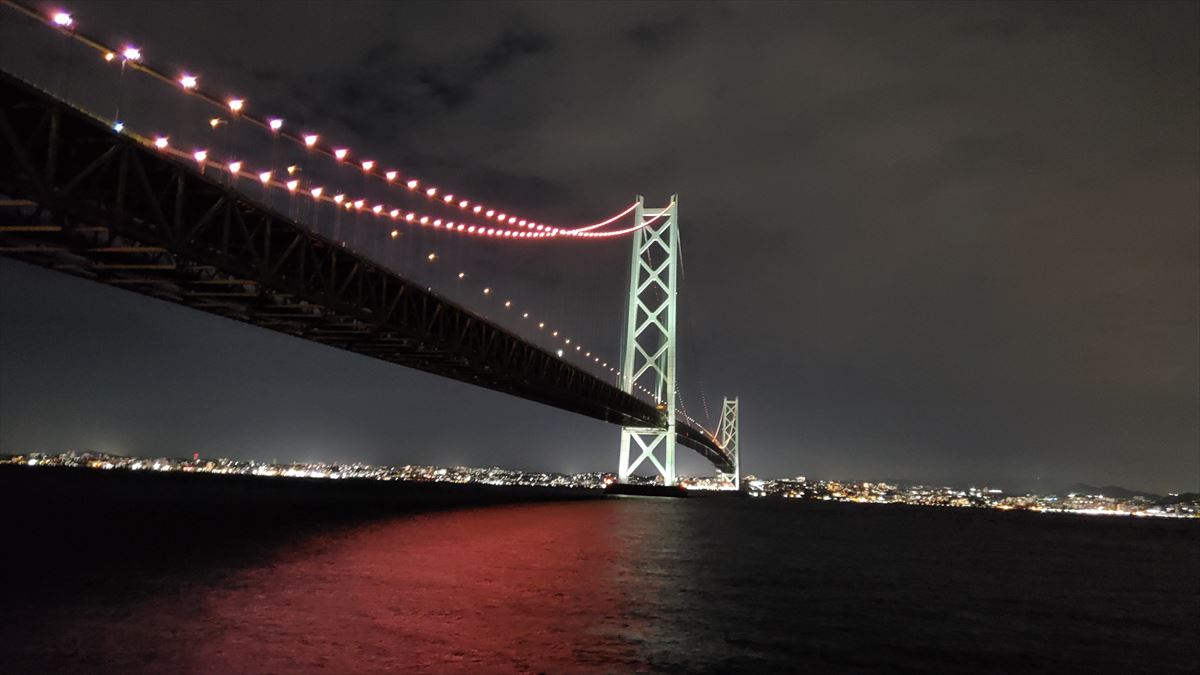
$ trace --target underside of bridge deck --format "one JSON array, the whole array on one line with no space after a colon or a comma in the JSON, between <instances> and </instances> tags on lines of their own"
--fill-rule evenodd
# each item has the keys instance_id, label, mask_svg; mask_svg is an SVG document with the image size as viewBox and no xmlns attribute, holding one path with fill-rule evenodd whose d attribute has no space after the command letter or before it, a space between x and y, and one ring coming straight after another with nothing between
<instances>
[{"instance_id":1,"label":"underside of bridge deck","mask_svg":"<svg viewBox=\"0 0 1200 675\"><path fill-rule=\"evenodd\" d=\"M169 158L131 137L115 133L102 122L6 74L0 73L0 254L34 264L346 350L499 391L620 425L655 427L666 424L658 409L460 306L311 231L304 226L198 171L194 165ZM677 439L726 471L733 465L724 450L702 429L679 423Z\"/></svg>"}]
</instances>

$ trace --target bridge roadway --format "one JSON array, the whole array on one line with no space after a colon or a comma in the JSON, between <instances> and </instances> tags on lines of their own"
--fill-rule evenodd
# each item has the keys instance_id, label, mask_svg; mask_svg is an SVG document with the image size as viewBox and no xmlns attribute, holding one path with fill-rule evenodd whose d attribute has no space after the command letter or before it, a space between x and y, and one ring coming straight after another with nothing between
<instances>
[{"instance_id":1,"label":"bridge roadway","mask_svg":"<svg viewBox=\"0 0 1200 675\"><path fill-rule=\"evenodd\" d=\"M45 267L316 342L528 399L619 425L662 428L667 421L658 409L460 306L315 233L291 219L202 173L194 164L173 159L111 130L105 123L8 74L0 75L0 254ZM704 430L677 421L678 443L699 452L721 470L732 470L730 458Z\"/></svg>"}]
</instances>

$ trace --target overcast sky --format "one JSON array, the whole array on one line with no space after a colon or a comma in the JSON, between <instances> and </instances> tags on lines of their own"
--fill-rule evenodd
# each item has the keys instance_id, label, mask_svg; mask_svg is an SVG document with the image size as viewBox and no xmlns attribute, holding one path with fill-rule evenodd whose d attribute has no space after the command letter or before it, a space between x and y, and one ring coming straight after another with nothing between
<instances>
[{"instance_id":1,"label":"overcast sky","mask_svg":"<svg viewBox=\"0 0 1200 675\"><path fill-rule=\"evenodd\" d=\"M679 193L684 255L683 387L691 414L715 413L723 394L741 396L744 471L767 475L1064 485L1077 481L1165 491L1200 490L1200 4L1193 3L706 3L197 3L177 2L70 2L80 29L116 43L133 39L157 66L198 71L206 88L238 94L424 177L508 209L555 222L585 222L617 211L639 192L656 205ZM0 450L91 449L129 453L487 465L556 470L615 470L619 431L600 422L0 259ZM536 250L424 239L430 245L616 356L629 244L563 243ZM0 35L11 45L46 30L2 8ZM46 78L57 52L42 40L33 48ZM680 451L683 472L709 470L691 451ZM0 66L25 67L12 48L0 50ZM79 74L79 89L102 86Z\"/></svg>"}]
</instances>

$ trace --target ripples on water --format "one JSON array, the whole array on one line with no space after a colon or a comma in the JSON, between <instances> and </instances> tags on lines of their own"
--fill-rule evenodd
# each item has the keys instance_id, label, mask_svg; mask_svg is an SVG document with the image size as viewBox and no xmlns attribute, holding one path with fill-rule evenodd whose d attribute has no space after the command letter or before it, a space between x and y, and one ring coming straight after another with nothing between
<instances>
[{"instance_id":1,"label":"ripples on water","mask_svg":"<svg viewBox=\"0 0 1200 675\"><path fill-rule=\"evenodd\" d=\"M625 499L480 508L398 517L298 534L162 567L129 567L134 578L105 593L100 578L51 601L5 603L0 671L17 672L373 673L414 671L435 673L756 672L903 670L914 672L1197 672L1200 654L1190 638L1200 635L1200 528L1191 523L1044 516L988 512L712 499Z\"/></svg>"}]
</instances>

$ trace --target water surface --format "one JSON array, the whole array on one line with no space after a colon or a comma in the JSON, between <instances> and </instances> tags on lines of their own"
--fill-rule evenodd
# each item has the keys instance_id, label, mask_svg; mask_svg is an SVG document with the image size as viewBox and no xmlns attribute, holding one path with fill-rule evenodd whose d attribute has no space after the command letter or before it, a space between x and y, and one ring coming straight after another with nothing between
<instances>
[{"instance_id":1,"label":"water surface","mask_svg":"<svg viewBox=\"0 0 1200 675\"><path fill-rule=\"evenodd\" d=\"M330 525L232 545L156 565L139 560L92 574L81 568L69 593L6 603L0 657L9 672L505 673L861 671L879 669L916 672L1198 672L1200 648L1190 640L1200 634L1200 529L1195 523L753 500L623 498L594 501L472 508Z\"/></svg>"}]
</instances>

